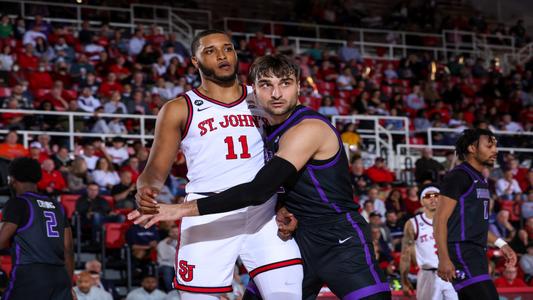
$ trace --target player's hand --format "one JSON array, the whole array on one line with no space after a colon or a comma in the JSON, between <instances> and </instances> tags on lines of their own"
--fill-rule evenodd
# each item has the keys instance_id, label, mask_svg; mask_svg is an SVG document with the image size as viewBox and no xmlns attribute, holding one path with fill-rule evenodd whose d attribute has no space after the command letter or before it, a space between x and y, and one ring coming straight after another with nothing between
<instances>
[{"instance_id":1,"label":"player's hand","mask_svg":"<svg viewBox=\"0 0 533 300\"><path fill-rule=\"evenodd\" d=\"M517 262L517 258L516 254L512 248L508 245L504 245L500 250L501 250L506 261L505 265L507 266L505 267L515 266Z\"/></svg>"},{"instance_id":2,"label":"player's hand","mask_svg":"<svg viewBox=\"0 0 533 300\"><path fill-rule=\"evenodd\" d=\"M182 204L159 204L159 212L155 214L142 214L137 210L133 211L128 215L128 219L132 221L136 224L143 226L144 228L148 228L152 226L161 221L173 221L181 219L185 215L185 211Z\"/></svg>"},{"instance_id":3,"label":"player's hand","mask_svg":"<svg viewBox=\"0 0 533 300\"><path fill-rule=\"evenodd\" d=\"M293 214L288 211L285 207L281 207L277 212L276 217L276 222L278 226L278 235L282 240L286 241L292 238L292 233L296 230L298 223L297 219L295 218Z\"/></svg>"},{"instance_id":4,"label":"player's hand","mask_svg":"<svg viewBox=\"0 0 533 300\"><path fill-rule=\"evenodd\" d=\"M441 279L445 281L450 282L456 277L455 272L455 267L449 258L448 259L444 259L439 261L438 270L438 275Z\"/></svg>"},{"instance_id":5,"label":"player's hand","mask_svg":"<svg viewBox=\"0 0 533 300\"><path fill-rule=\"evenodd\" d=\"M135 197L138 207L138 211L142 214L157 214L159 211L159 205L156 199L159 193L159 190L153 187L145 186L138 189Z\"/></svg>"},{"instance_id":6,"label":"player's hand","mask_svg":"<svg viewBox=\"0 0 533 300\"><path fill-rule=\"evenodd\" d=\"M403 295L406 296L412 296L414 293L414 289L410 281L408 280L404 280L406 281L402 281L402 285Z\"/></svg>"}]
</instances>

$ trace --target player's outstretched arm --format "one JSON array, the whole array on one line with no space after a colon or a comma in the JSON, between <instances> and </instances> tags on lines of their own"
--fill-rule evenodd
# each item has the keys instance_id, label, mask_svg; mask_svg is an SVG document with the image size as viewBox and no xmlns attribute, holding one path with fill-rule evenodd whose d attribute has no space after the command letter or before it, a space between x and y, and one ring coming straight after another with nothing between
<instances>
[{"instance_id":1,"label":"player's outstretched arm","mask_svg":"<svg viewBox=\"0 0 533 300\"><path fill-rule=\"evenodd\" d=\"M279 149L275 156L262 168L251 182L238 185L216 195L180 204L167 205L159 204L159 214L152 216L146 215L142 216L136 211L129 214L128 218L138 224L145 224L145 227L149 227L160 221L175 220L188 216L193 216L225 212L249 206L258 205L264 203L273 196L286 180L296 175L298 170L304 167L309 160L319 153L324 156L323 160L332 156L340 149L336 136L329 126L322 121L316 120L304 120L298 125L293 127L285 133L279 143Z\"/></svg>"},{"instance_id":2,"label":"player's outstretched arm","mask_svg":"<svg viewBox=\"0 0 533 300\"><path fill-rule=\"evenodd\" d=\"M175 160L181 139L182 135L182 130L185 126L188 112L186 100L182 97L177 99L167 102L162 108L157 117L154 140L146 166L137 181L137 190L136 199L143 214L152 214L157 213L157 202L155 199L162 186L163 186L172 165Z\"/></svg>"},{"instance_id":3,"label":"player's outstretched arm","mask_svg":"<svg viewBox=\"0 0 533 300\"><path fill-rule=\"evenodd\" d=\"M438 257L439 258L438 275L445 281L450 281L455 278L455 268L449 256L447 245L447 226L448 220L452 213L457 203L457 201L443 195L439 195L440 199L435 213L433 225L434 229L434 234L436 241Z\"/></svg>"},{"instance_id":4,"label":"player's outstretched arm","mask_svg":"<svg viewBox=\"0 0 533 300\"><path fill-rule=\"evenodd\" d=\"M411 263L411 258L415 251L414 247L415 235L414 229L411 221L406 221L404 228L404 235L402 239L400 266L399 265L400 271L401 281L404 294L407 296L411 295L414 289L408 279L408 274L410 269Z\"/></svg>"},{"instance_id":5,"label":"player's outstretched arm","mask_svg":"<svg viewBox=\"0 0 533 300\"><path fill-rule=\"evenodd\" d=\"M501 250L506 261L506 266L515 266L517 262L517 257L515 252L514 251L503 239L499 238L490 231L488 231L488 236L487 240L489 244L492 244L496 246Z\"/></svg>"}]
</instances>

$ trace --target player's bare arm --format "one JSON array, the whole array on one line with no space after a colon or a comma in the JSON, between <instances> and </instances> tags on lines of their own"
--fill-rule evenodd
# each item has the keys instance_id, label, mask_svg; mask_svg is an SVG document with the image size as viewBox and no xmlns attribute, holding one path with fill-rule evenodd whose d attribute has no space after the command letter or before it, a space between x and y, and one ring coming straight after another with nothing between
<instances>
[{"instance_id":1,"label":"player's bare arm","mask_svg":"<svg viewBox=\"0 0 533 300\"><path fill-rule=\"evenodd\" d=\"M436 242L439 261L438 274L444 281L450 281L455 278L455 268L449 256L447 245L447 223L457 203L457 201L446 196L440 195L440 199L435 213L433 222L434 232Z\"/></svg>"},{"instance_id":2,"label":"player's bare arm","mask_svg":"<svg viewBox=\"0 0 533 300\"><path fill-rule=\"evenodd\" d=\"M147 163L146 167L137 180L137 190L136 199L143 214L152 214L157 213L157 202L155 199L166 179L177 154L182 134L182 129L185 125L188 112L185 98L178 98L170 101L163 106L157 117L154 140Z\"/></svg>"},{"instance_id":3,"label":"player's bare arm","mask_svg":"<svg viewBox=\"0 0 533 300\"><path fill-rule=\"evenodd\" d=\"M404 235L402 239L401 255L400 262L400 273L403 290L405 295L411 295L414 289L407 277L410 269L411 263L411 259L413 255L415 250L414 246L415 242L415 234L412 222L406 221L404 228Z\"/></svg>"},{"instance_id":4,"label":"player's bare arm","mask_svg":"<svg viewBox=\"0 0 533 300\"><path fill-rule=\"evenodd\" d=\"M515 266L517 262L517 258L516 254L512 248L507 244L504 245L504 246L500 248L506 261L506 266ZM487 242L490 244L495 245L497 240L499 238L490 231L488 231L488 235Z\"/></svg>"},{"instance_id":5,"label":"player's bare arm","mask_svg":"<svg viewBox=\"0 0 533 300\"><path fill-rule=\"evenodd\" d=\"M305 166L311 158L321 160L330 158L339 151L339 145L338 138L330 127L322 121L310 119L303 121L289 130L284 134L279 143L279 148L274 158L267 163L258 173L253 181L233 187L217 195L180 204L160 205L160 212L156 215L146 215L142 216L137 212L129 213L128 218L138 224L144 224L147 228L161 221L179 219L183 217L217 213L229 211L253 205L260 205L272 197L283 183Z\"/></svg>"},{"instance_id":6,"label":"player's bare arm","mask_svg":"<svg viewBox=\"0 0 533 300\"><path fill-rule=\"evenodd\" d=\"M74 273L74 255L73 244L72 229L69 227L64 229L64 254L65 266L67 270L69 277L72 278Z\"/></svg>"},{"instance_id":7,"label":"player's bare arm","mask_svg":"<svg viewBox=\"0 0 533 300\"><path fill-rule=\"evenodd\" d=\"M18 227L16 224L9 222L4 222L1 224L3 224L0 230L0 249L5 249L10 247L12 238L15 234Z\"/></svg>"}]
</instances>

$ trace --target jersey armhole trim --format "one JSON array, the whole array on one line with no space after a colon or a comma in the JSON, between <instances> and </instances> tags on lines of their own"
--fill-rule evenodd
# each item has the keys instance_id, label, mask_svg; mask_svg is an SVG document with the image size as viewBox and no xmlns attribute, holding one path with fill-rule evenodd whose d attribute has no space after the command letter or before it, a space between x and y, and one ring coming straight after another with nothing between
<instances>
[{"instance_id":1,"label":"jersey armhole trim","mask_svg":"<svg viewBox=\"0 0 533 300\"><path fill-rule=\"evenodd\" d=\"M187 106L187 110L188 110L186 123L182 133L181 140L182 140L186 137L190 127L192 121L193 113L193 109L191 100L189 96L185 93L184 92L183 96L185 99Z\"/></svg>"},{"instance_id":2,"label":"jersey armhole trim","mask_svg":"<svg viewBox=\"0 0 533 300\"><path fill-rule=\"evenodd\" d=\"M29 215L27 223L24 226L17 229L16 233L18 233L22 232L26 230L33 224L34 216L34 212L33 207L29 200L27 198L18 196L17 199L24 199L26 202L28 206L29 211Z\"/></svg>"}]
</instances>

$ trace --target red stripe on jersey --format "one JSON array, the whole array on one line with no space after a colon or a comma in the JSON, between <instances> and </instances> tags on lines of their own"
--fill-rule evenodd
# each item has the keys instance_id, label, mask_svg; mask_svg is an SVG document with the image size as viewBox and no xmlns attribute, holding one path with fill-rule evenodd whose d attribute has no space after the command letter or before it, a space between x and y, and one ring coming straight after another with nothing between
<instances>
[{"instance_id":1,"label":"red stripe on jersey","mask_svg":"<svg viewBox=\"0 0 533 300\"><path fill-rule=\"evenodd\" d=\"M234 101L229 103L225 103L209 97L203 94L197 89L193 89L193 92L203 99L211 102L218 105L229 108L237 105L241 103L247 96L247 89L246 85L241 85L242 89L242 95L238 99Z\"/></svg>"},{"instance_id":2,"label":"red stripe on jersey","mask_svg":"<svg viewBox=\"0 0 533 300\"><path fill-rule=\"evenodd\" d=\"M181 138L183 140L187 134L189 130L190 125L192 121L193 108L191 100L187 94L183 94L184 97L186 101L188 112L188 114L186 124L184 129L183 130Z\"/></svg>"},{"instance_id":3,"label":"red stripe on jersey","mask_svg":"<svg viewBox=\"0 0 533 300\"><path fill-rule=\"evenodd\" d=\"M261 273L271 270L275 269L294 265L301 264L303 263L302 259L297 258L299 259L292 259L284 261L273 263L259 267L249 272L250 277L252 278L256 276Z\"/></svg>"},{"instance_id":4,"label":"red stripe on jersey","mask_svg":"<svg viewBox=\"0 0 533 300\"><path fill-rule=\"evenodd\" d=\"M232 286L218 287L202 287L188 286L182 285L177 282L176 278L174 278L174 288L184 291L188 292L197 293L228 293L233 291Z\"/></svg>"}]
</instances>

